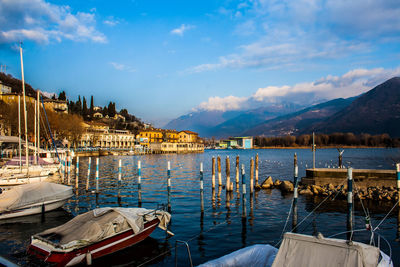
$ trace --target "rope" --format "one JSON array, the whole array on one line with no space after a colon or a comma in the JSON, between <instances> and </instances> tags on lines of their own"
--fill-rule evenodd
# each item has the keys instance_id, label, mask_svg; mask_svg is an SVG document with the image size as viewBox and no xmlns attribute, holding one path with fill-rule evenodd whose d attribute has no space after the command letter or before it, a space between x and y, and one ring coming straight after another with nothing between
<instances>
[{"instance_id":1,"label":"rope","mask_svg":"<svg viewBox=\"0 0 400 267\"><path fill-rule=\"evenodd\" d=\"M280 239L282 239L284 233L288 222L291 214L294 200L292 200L291 203L290 209L288 214L283 230L282 228L282 232L280 236Z\"/></svg>"},{"instance_id":2,"label":"rope","mask_svg":"<svg viewBox=\"0 0 400 267\"><path fill-rule=\"evenodd\" d=\"M317 205L318 206L314 208L303 220L292 229L292 231L296 229L310 216L327 200L332 194L332 191L322 202ZM281 239L274 245L275 247L279 244L280 244L283 239ZM348 178L344 179L342 183L340 185L344 184L344 183L347 179ZM339 192L338 190L337 194Z\"/></svg>"},{"instance_id":3,"label":"rope","mask_svg":"<svg viewBox=\"0 0 400 267\"><path fill-rule=\"evenodd\" d=\"M381 224L385 221L388 216L399 203L400 199L399 197L399 200L395 203L391 209L380 222L373 230L375 232Z\"/></svg>"}]
</instances>

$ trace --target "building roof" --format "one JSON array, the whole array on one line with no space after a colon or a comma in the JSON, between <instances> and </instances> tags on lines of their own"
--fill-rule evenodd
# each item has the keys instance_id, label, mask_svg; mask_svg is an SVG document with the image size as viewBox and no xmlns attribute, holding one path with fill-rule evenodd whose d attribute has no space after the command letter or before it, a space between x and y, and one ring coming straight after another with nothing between
<instances>
[{"instance_id":1,"label":"building roof","mask_svg":"<svg viewBox=\"0 0 400 267\"><path fill-rule=\"evenodd\" d=\"M198 135L198 133L192 131L186 130L181 131L179 132L184 132L188 134L193 134Z\"/></svg>"}]
</instances>

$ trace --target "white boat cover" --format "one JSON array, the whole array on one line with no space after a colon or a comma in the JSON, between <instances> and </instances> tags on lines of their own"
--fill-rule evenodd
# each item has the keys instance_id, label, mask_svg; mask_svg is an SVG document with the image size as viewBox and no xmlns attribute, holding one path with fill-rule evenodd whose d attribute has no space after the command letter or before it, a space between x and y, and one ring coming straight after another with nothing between
<instances>
[{"instance_id":1,"label":"white boat cover","mask_svg":"<svg viewBox=\"0 0 400 267\"><path fill-rule=\"evenodd\" d=\"M0 213L7 211L15 210L36 204L41 204L48 201L68 199L73 196L72 187L53 183L43 182L36 182L38 183L27 184L16 186L0 194Z\"/></svg>"},{"instance_id":2,"label":"white boat cover","mask_svg":"<svg viewBox=\"0 0 400 267\"><path fill-rule=\"evenodd\" d=\"M239 267L246 266L259 267L257 266L264 267L271 266L273 262L278 251L278 249L270 245L256 244L258 245L249 246L233 252L220 258L207 262L198 266L199 267Z\"/></svg>"},{"instance_id":3,"label":"white boat cover","mask_svg":"<svg viewBox=\"0 0 400 267\"><path fill-rule=\"evenodd\" d=\"M298 267L321 266L328 267L333 266L376 267L378 263L380 252L379 248L356 242L352 242L352 244L348 244L346 240L326 238L292 233L286 233L272 266L273 267L279 267L283 266L288 267L294 266Z\"/></svg>"},{"instance_id":4,"label":"white boat cover","mask_svg":"<svg viewBox=\"0 0 400 267\"><path fill-rule=\"evenodd\" d=\"M54 248L67 251L89 245L95 243L129 229L132 229L135 234L143 230L145 221L150 221L157 218L161 221L158 226L165 231L170 220L171 216L168 212L157 210L152 210L141 208L115 208L107 207L95 209L77 216L66 223L57 227L49 229L36 235L42 240L50 241L49 245L55 245Z\"/></svg>"}]
</instances>

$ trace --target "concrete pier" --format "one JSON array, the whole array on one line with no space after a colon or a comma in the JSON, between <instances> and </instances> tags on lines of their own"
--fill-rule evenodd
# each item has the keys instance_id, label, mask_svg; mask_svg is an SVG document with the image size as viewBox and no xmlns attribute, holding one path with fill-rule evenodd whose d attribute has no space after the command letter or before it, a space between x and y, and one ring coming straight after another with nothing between
<instances>
[{"instance_id":1,"label":"concrete pier","mask_svg":"<svg viewBox=\"0 0 400 267\"><path fill-rule=\"evenodd\" d=\"M396 170L361 169L353 169L353 178L359 188L365 188L373 186L386 187L391 187L391 186L396 188L397 184ZM306 176L301 179L302 184L311 185L316 185L320 186L324 185L331 184L335 186L340 185L347 176L347 169L319 168L313 169L306 169Z\"/></svg>"}]
</instances>

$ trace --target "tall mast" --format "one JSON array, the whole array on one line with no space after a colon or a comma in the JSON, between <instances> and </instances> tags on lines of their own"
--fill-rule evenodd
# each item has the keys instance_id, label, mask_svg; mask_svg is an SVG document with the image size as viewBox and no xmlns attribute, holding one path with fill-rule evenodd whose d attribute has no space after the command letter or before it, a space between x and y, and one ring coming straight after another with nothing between
<instances>
[{"instance_id":1,"label":"tall mast","mask_svg":"<svg viewBox=\"0 0 400 267\"><path fill-rule=\"evenodd\" d=\"M40 144L40 104L39 95L40 93L38 89L37 91L37 119L38 117L37 121L38 127L37 131L38 129L37 136L38 136L37 139L37 148L38 158L39 160Z\"/></svg>"},{"instance_id":2,"label":"tall mast","mask_svg":"<svg viewBox=\"0 0 400 267\"><path fill-rule=\"evenodd\" d=\"M34 163L36 166L37 162L37 152L38 154L37 147L37 115L37 105L36 100L33 100L34 104L34 136Z\"/></svg>"},{"instance_id":3,"label":"tall mast","mask_svg":"<svg viewBox=\"0 0 400 267\"><path fill-rule=\"evenodd\" d=\"M22 171L22 164L21 147L21 122L20 101L21 103L20 95L18 95L18 129L19 145L19 161L20 171Z\"/></svg>"},{"instance_id":4,"label":"tall mast","mask_svg":"<svg viewBox=\"0 0 400 267\"><path fill-rule=\"evenodd\" d=\"M27 118L26 101L25 90L24 75L23 60L22 47L20 43L20 51L21 67L22 79L23 97L24 107L24 111L25 121L24 119L25 127L25 134L26 156L26 160L27 172L29 172L29 156L28 149L29 151L28 143L27 124Z\"/></svg>"}]
</instances>

